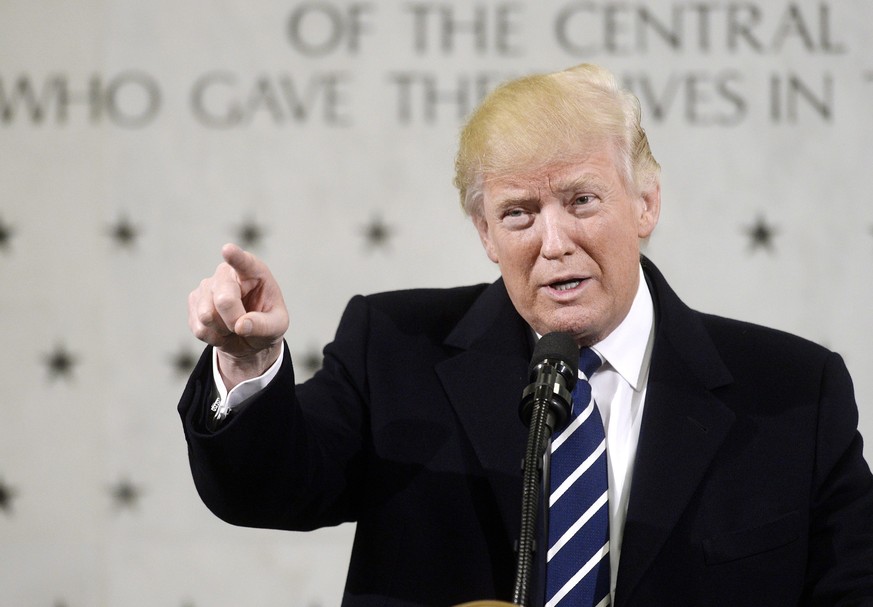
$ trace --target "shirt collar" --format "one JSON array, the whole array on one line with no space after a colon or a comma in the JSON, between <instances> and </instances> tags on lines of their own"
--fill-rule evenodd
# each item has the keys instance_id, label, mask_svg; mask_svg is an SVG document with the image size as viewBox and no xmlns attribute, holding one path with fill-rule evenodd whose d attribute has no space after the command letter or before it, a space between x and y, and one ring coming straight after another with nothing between
<instances>
[{"instance_id":1,"label":"shirt collar","mask_svg":"<svg viewBox=\"0 0 873 607\"><path fill-rule=\"evenodd\" d=\"M604 339L591 347L637 392L644 387L650 364L654 323L654 313L653 302L641 267L640 266L638 290L628 314L615 330Z\"/></svg>"}]
</instances>

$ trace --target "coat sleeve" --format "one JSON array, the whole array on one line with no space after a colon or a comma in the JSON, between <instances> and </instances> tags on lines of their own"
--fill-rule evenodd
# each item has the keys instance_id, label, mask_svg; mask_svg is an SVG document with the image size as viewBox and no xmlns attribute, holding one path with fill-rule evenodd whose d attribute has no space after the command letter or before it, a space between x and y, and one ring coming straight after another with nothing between
<instances>
[{"instance_id":1,"label":"coat sleeve","mask_svg":"<svg viewBox=\"0 0 873 607\"><path fill-rule=\"evenodd\" d=\"M812 605L873 607L873 477L863 455L863 443L857 428L858 418L851 379L841 357L832 353L825 364L822 381L817 436L817 445L811 506L809 556L804 604Z\"/></svg>"},{"instance_id":2,"label":"coat sleeve","mask_svg":"<svg viewBox=\"0 0 873 607\"><path fill-rule=\"evenodd\" d=\"M333 343L325 348L323 368L304 385L296 386L292 361L286 343L284 360L277 377L242 410L215 432L208 431L205 421L212 399L211 348L207 349L191 376L178 406L188 446L189 460L195 485L202 500L215 515L232 524L255 527L304 530L355 520L360 471L367 446L367 390L366 371L367 306L363 297L356 297L347 306Z\"/></svg>"}]
</instances>

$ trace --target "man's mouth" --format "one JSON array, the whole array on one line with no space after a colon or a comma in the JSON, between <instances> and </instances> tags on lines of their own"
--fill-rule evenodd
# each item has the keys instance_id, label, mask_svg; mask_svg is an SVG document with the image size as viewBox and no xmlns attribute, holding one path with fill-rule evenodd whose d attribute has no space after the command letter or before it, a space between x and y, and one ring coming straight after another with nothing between
<instances>
[{"instance_id":1,"label":"man's mouth","mask_svg":"<svg viewBox=\"0 0 873 607\"><path fill-rule=\"evenodd\" d=\"M579 286L582 281L578 279L569 280L556 282L549 285L554 289L558 291L566 291L571 290Z\"/></svg>"}]
</instances>

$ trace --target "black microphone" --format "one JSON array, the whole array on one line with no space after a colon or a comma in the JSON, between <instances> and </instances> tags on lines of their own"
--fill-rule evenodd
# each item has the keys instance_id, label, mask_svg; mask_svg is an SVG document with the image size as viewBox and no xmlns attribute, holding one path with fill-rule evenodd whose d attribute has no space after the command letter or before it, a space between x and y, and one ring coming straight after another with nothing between
<instances>
[{"instance_id":1,"label":"black microphone","mask_svg":"<svg viewBox=\"0 0 873 607\"><path fill-rule=\"evenodd\" d=\"M572 392L577 381L578 373L579 348L574 339L567 333L553 332L543 336L536 344L529 368L530 384L523 390L519 413L526 426L530 426L534 405L537 401L547 405L548 413L546 421L550 434L564 426L570 415L572 404Z\"/></svg>"},{"instance_id":2,"label":"black microphone","mask_svg":"<svg viewBox=\"0 0 873 607\"><path fill-rule=\"evenodd\" d=\"M547 461L551 435L555 430L563 427L569 419L572 405L572 391L577 381L578 371L579 348L572 337L565 333L554 332L544 335L536 344L529 368L530 384L524 389L519 412L523 422L529 427L528 440L524 458L521 517L513 605L527 607L536 548L537 526L537 515L540 508L540 484L548 479L543 473L548 467Z\"/></svg>"}]
</instances>

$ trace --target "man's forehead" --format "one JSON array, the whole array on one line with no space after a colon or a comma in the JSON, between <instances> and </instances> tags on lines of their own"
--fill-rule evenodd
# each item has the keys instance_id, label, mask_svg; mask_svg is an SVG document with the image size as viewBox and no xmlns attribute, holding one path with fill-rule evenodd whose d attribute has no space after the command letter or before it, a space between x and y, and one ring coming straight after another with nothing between
<instances>
[{"instance_id":1,"label":"man's forehead","mask_svg":"<svg viewBox=\"0 0 873 607\"><path fill-rule=\"evenodd\" d=\"M485 191L492 193L529 195L545 189L554 192L576 189L582 185L602 185L617 176L617 169L609 156L596 154L590 154L583 157L569 161L553 163L532 169L528 168L486 177L484 181Z\"/></svg>"}]
</instances>

